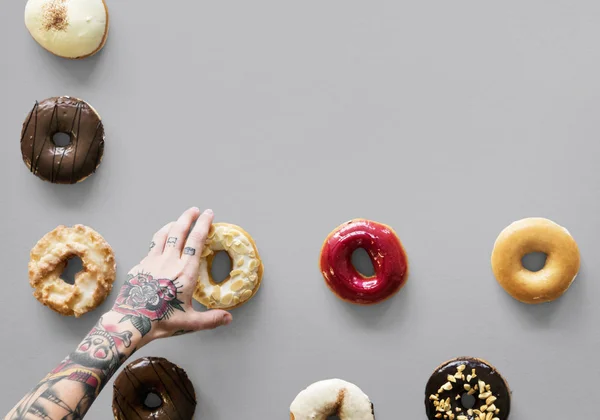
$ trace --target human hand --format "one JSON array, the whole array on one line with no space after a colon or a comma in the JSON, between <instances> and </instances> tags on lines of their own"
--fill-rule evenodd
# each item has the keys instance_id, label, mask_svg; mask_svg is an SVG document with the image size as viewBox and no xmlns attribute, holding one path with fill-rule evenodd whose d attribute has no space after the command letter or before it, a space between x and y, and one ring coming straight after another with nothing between
<instances>
[{"instance_id":1,"label":"human hand","mask_svg":"<svg viewBox=\"0 0 600 420\"><path fill-rule=\"evenodd\" d=\"M148 255L135 267L129 273L126 281L120 291L112 310L122 315L120 322L130 321L141 334L143 343L159 338L208 329L229 324L232 320L231 314L222 310L213 310L205 312L198 312L193 309L191 301L199 274L200 256L213 219L213 211L207 210L201 214L199 208L192 208L184 212L177 221L167 224L154 235ZM193 222L196 226L190 231Z\"/></svg>"}]
</instances>

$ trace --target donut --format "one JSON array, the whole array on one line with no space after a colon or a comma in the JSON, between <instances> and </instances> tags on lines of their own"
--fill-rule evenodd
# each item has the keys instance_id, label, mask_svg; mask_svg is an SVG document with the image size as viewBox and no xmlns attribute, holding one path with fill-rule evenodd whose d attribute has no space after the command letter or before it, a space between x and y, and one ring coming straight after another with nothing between
<instances>
[{"instance_id":1,"label":"donut","mask_svg":"<svg viewBox=\"0 0 600 420\"><path fill-rule=\"evenodd\" d=\"M445 419L450 420L505 420L509 418L511 401L511 392L506 381L495 368L483 359L468 357L460 357L446 362L435 369L426 386L425 393L425 402L427 418L431 420Z\"/></svg>"},{"instance_id":2,"label":"donut","mask_svg":"<svg viewBox=\"0 0 600 420\"><path fill-rule=\"evenodd\" d=\"M320 255L320 269L327 285L338 297L350 303L366 305L379 303L389 298L399 291L406 282L408 274L408 260L404 249L398 237L392 228L383 224L364 219L355 219L340 225L329 234L323 243ZM375 271L374 275L370 277L365 277L356 270L351 261L353 252L360 248L364 248L369 255Z\"/></svg>"},{"instance_id":3,"label":"donut","mask_svg":"<svg viewBox=\"0 0 600 420\"><path fill-rule=\"evenodd\" d=\"M145 357L136 360L125 367L116 379L113 386L113 401L112 405L114 418L118 420L147 419L159 420L163 419L176 420L187 420L192 419L196 406L196 397L194 388L185 371L180 367L161 357ZM148 407L145 402L148 394L156 394L160 399L160 404L156 407Z\"/></svg>"},{"instance_id":4,"label":"donut","mask_svg":"<svg viewBox=\"0 0 600 420\"><path fill-rule=\"evenodd\" d=\"M91 56L101 50L107 39L109 28L109 17L108 8L104 0L28 0L25 9L25 25L36 42L51 53L64 58L73 59L80 59Z\"/></svg>"},{"instance_id":5,"label":"donut","mask_svg":"<svg viewBox=\"0 0 600 420\"><path fill-rule=\"evenodd\" d=\"M30 284L34 290L33 294L42 304L63 315L79 317L85 313L94 309L105 300L112 288L116 272L116 265L112 249L102 236L90 227L79 225L68 227L61 225L42 237L31 250L28 267ZM60 277L69 259L75 256L79 257L82 262L83 268L75 277L75 283L71 285L63 281Z\"/></svg>"},{"instance_id":6,"label":"donut","mask_svg":"<svg viewBox=\"0 0 600 420\"><path fill-rule=\"evenodd\" d=\"M36 103L25 119L21 134L21 149L23 161L32 173L43 180L59 184L72 184L82 181L95 172L101 161L104 149L104 128L99 115L88 103L79 99L64 96L50 98ZM53 136L58 133L68 134L71 142L65 146L58 146L54 141Z\"/></svg>"},{"instance_id":7,"label":"donut","mask_svg":"<svg viewBox=\"0 0 600 420\"><path fill-rule=\"evenodd\" d=\"M341 420L375 420L373 405L368 397L358 386L340 379L329 379L313 383L298 394L291 404L290 409L290 420L326 420L332 416L336 416Z\"/></svg>"},{"instance_id":8,"label":"donut","mask_svg":"<svg viewBox=\"0 0 600 420\"><path fill-rule=\"evenodd\" d=\"M491 258L492 270L499 284L514 298L524 303L533 304L553 301L564 294L573 282L579 270L580 264L580 256L577 243L566 229L550 220L542 218L527 218L512 223L501 232L495 242ZM527 253L540 252L547 254L545 266L539 271L533 272L523 267L521 260Z\"/></svg>"},{"instance_id":9,"label":"donut","mask_svg":"<svg viewBox=\"0 0 600 420\"><path fill-rule=\"evenodd\" d=\"M211 227L201 256L199 277L194 294L194 298L209 309L233 309L245 303L255 295L261 284L263 273L263 266L255 243L251 236L239 226L226 223L214 223ZM219 284L215 283L211 275L211 268L215 253L220 251L226 251L231 261L232 270L227 278Z\"/></svg>"}]
</instances>

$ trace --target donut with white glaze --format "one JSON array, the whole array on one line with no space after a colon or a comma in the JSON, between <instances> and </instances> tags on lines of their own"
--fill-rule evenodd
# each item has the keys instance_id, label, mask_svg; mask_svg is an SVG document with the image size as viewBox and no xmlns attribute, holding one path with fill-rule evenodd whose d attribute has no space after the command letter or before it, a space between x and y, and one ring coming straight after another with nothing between
<instances>
[{"instance_id":1,"label":"donut with white glaze","mask_svg":"<svg viewBox=\"0 0 600 420\"><path fill-rule=\"evenodd\" d=\"M45 49L58 56L70 59L80 59L91 56L101 50L107 39L109 28L109 17L108 8L104 0L28 0L25 9L25 24L32 37Z\"/></svg>"},{"instance_id":2,"label":"donut with white glaze","mask_svg":"<svg viewBox=\"0 0 600 420\"><path fill-rule=\"evenodd\" d=\"M339 379L329 379L313 383L298 394L291 404L290 409L290 420L326 420L332 416L336 416L341 420L375 420L373 405L367 395L357 386L349 382Z\"/></svg>"},{"instance_id":3,"label":"donut with white glaze","mask_svg":"<svg viewBox=\"0 0 600 420\"><path fill-rule=\"evenodd\" d=\"M391 227L380 223L364 219L355 219L340 225L329 234L323 244L320 256L320 270L329 288L340 298L351 303L367 305L380 303L397 293L405 285L408 275L408 260L404 249L397 235ZM365 249L371 259L375 272L374 276L366 277L359 273L353 265L351 260L353 252L360 248Z\"/></svg>"},{"instance_id":4,"label":"donut with white glaze","mask_svg":"<svg viewBox=\"0 0 600 420\"><path fill-rule=\"evenodd\" d=\"M257 247L252 237L240 227L229 223L214 223L211 227L201 256L199 277L194 294L194 298L209 309L233 309L240 306L250 300L256 293L261 285L263 273L263 265L259 255ZM214 280L211 275L211 267L215 254L220 251L226 251L231 261L232 270L224 281L218 284Z\"/></svg>"},{"instance_id":5,"label":"donut with white glaze","mask_svg":"<svg viewBox=\"0 0 600 420\"><path fill-rule=\"evenodd\" d=\"M535 304L553 301L563 295L571 285L578 273L580 265L580 255L577 243L567 229L548 219L535 217L523 219L512 223L501 232L495 242L491 258L492 270L499 284L514 298L524 303ZM522 266L522 257L533 252L541 252L547 255L546 262L543 268L535 273Z\"/></svg>"}]
</instances>

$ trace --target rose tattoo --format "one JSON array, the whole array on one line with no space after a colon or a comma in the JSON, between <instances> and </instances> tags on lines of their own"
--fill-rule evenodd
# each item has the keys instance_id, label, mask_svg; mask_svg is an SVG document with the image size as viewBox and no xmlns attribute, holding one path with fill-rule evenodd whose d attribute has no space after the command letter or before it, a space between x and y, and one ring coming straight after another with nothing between
<instances>
[{"instance_id":1,"label":"rose tattoo","mask_svg":"<svg viewBox=\"0 0 600 420\"><path fill-rule=\"evenodd\" d=\"M139 273L135 275L129 275L116 300L114 310L126 315L119 322L124 322L130 320L143 336L149 332L151 328L151 321L159 321L167 318L176 310L184 311L184 308L181 306L183 302L177 299L178 288L174 280L166 279L155 279L148 273Z\"/></svg>"}]
</instances>

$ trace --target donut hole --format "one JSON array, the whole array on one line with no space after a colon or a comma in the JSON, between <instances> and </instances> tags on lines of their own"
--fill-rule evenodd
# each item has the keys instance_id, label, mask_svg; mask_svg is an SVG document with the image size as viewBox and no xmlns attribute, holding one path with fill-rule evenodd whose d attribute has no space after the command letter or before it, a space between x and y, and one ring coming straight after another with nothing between
<instances>
[{"instance_id":1,"label":"donut hole","mask_svg":"<svg viewBox=\"0 0 600 420\"><path fill-rule=\"evenodd\" d=\"M367 251L363 248L357 248L352 254L351 260L353 265L357 271L361 274L366 277L370 277L374 276L375 270L370 256Z\"/></svg>"},{"instance_id":2,"label":"donut hole","mask_svg":"<svg viewBox=\"0 0 600 420\"><path fill-rule=\"evenodd\" d=\"M161 406L163 402L160 396L154 392L149 392L146 396L143 403L146 408L151 409L155 409Z\"/></svg>"},{"instance_id":3,"label":"donut hole","mask_svg":"<svg viewBox=\"0 0 600 420\"><path fill-rule=\"evenodd\" d=\"M57 132L52 136L52 140L54 144L58 147L64 147L68 146L71 142L71 137L69 134L62 132Z\"/></svg>"},{"instance_id":4,"label":"donut hole","mask_svg":"<svg viewBox=\"0 0 600 420\"><path fill-rule=\"evenodd\" d=\"M211 268L211 276L214 282L218 284L222 282L229 277L229 275L232 269L232 262L230 257L228 253L224 251L218 251L215 255L212 261Z\"/></svg>"},{"instance_id":5,"label":"donut hole","mask_svg":"<svg viewBox=\"0 0 600 420\"><path fill-rule=\"evenodd\" d=\"M546 263L547 254L540 252L533 252L529 253L522 257L521 263L524 268L532 272L536 272L542 270Z\"/></svg>"},{"instance_id":6,"label":"donut hole","mask_svg":"<svg viewBox=\"0 0 600 420\"><path fill-rule=\"evenodd\" d=\"M77 274L83 270L83 263L81 259L77 256L73 256L68 259L64 269L60 276L61 280L62 280L68 284L73 285L75 284L75 279Z\"/></svg>"},{"instance_id":7,"label":"donut hole","mask_svg":"<svg viewBox=\"0 0 600 420\"><path fill-rule=\"evenodd\" d=\"M471 395L467 393L463 393L461 397L461 404L463 408L467 410L472 408L474 407L476 403L476 399L474 395Z\"/></svg>"}]
</instances>

